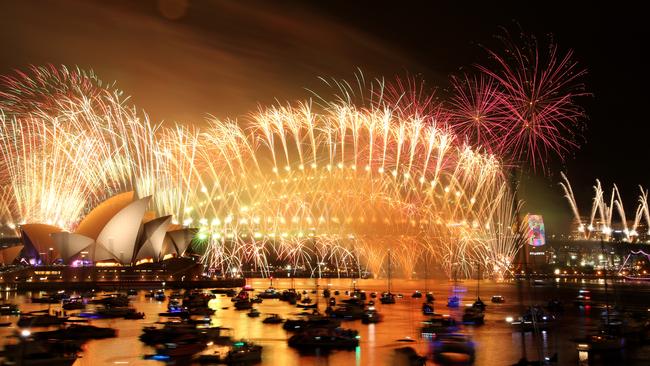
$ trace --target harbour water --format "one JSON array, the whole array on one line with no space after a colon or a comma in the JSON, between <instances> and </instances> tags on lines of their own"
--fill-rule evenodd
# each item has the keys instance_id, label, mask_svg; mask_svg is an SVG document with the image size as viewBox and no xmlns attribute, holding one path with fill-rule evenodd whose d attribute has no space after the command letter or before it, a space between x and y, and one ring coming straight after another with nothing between
<instances>
[{"instance_id":1,"label":"harbour water","mask_svg":"<svg viewBox=\"0 0 650 366\"><path fill-rule=\"evenodd\" d=\"M524 338L527 359L537 360L558 353L559 365L579 365L579 360L574 339L585 335L597 327L601 310L598 306L605 303L604 283L598 281L556 280L549 279L544 283L520 286L517 282L480 281L480 296L487 304L485 324L480 326L461 326L459 332L471 335L476 345L476 365L508 365L517 362L523 354L521 337L505 319L521 313L520 297L526 305L545 304L552 298L559 298L565 303L565 310L552 327L538 336L527 333ZM341 366L390 365L394 348L410 346L423 355L430 351L429 342L418 335L421 322L427 318L421 312L422 299L412 299L411 294L416 290L425 291L424 280L392 280L393 293L404 295L391 305L382 305L377 301L377 309L384 317L381 323L365 325L358 321L344 321L341 327L359 330L360 344L355 350L317 354L302 355L287 346L288 334L281 325L263 324L261 318L249 318L244 311L235 311L230 298L220 295L210 302L210 307L216 310L211 324L231 328L233 337L247 339L264 346L261 365L336 365ZM159 318L158 313L166 311L168 302L145 297L145 291L140 291L132 300L132 305L147 316L141 320L91 320L92 325L110 327L118 330L118 338L90 341L84 347L83 356L76 361L75 366L114 365L157 365L158 361L143 360L143 355L153 353L153 349L137 340L143 327L163 319ZM609 287L609 302L646 311L650 306L650 285L639 283L620 283ZM386 282L382 280L364 279L320 279L319 284L321 290L327 287L340 292L338 299L346 298L345 293L355 286L369 293L386 291ZM451 295L455 284L446 280L429 280L426 287L435 295L435 311L461 319L463 306L458 309L446 308L447 297ZM277 313L286 318L294 316L300 309L276 299L269 299L255 306L263 314ZM650 365L650 345L628 349L620 355L625 365ZM23 312L45 309L47 305L30 303L31 293L4 292L0 294L6 301L19 304ZM476 281L465 281L456 284L463 305L470 304L476 299ZM572 303L580 288L591 290L594 303L591 307L578 307ZM11 327L0 328L0 339L9 343L8 337L17 331L15 316L0 316L0 322L13 322ZM310 291L315 288L315 279L294 279L293 284L297 289ZM257 291L262 291L269 286L269 279L249 279L248 283ZM273 285L277 290L292 287L290 279L275 279ZM502 304L494 304L489 301L492 295L502 295L507 300ZM321 296L319 303L322 312L326 304ZM60 310L60 305L51 305L51 310ZM601 360L599 364L609 364L608 360Z\"/></svg>"}]
</instances>

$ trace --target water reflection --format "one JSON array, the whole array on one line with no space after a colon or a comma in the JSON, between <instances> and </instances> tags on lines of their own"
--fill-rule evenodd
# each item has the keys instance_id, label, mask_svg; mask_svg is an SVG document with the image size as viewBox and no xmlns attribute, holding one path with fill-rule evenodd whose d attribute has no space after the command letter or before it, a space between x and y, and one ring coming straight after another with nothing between
<instances>
[{"instance_id":1,"label":"water reflection","mask_svg":"<svg viewBox=\"0 0 650 366\"><path fill-rule=\"evenodd\" d=\"M359 346L351 351L338 351L327 354L302 355L287 346L288 335L281 325L263 324L262 319L268 314L276 313L285 318L295 316L299 309L279 300L266 300L257 306L263 317L252 319L246 316L246 311L235 311L229 297L220 296L210 302L210 307L217 312L211 317L212 324L232 328L233 337L248 339L263 346L262 365L389 365L394 349L406 346L414 347L419 354L430 353L429 343L418 336L420 323L427 318L420 312L423 299L414 299L410 296L415 290L432 291L435 297L434 307L437 313L450 314L458 319L462 317L463 305L458 309L446 308L447 297L451 294L453 282L428 280L429 289L424 288L424 281L393 280L394 292L405 296L392 305L376 304L377 310L385 316L382 323L365 325L358 321L346 321L341 326L358 330L361 337ZM526 304L543 303L554 297L562 299L568 308L555 325L537 337L527 332L524 337L528 358L537 359L559 353L560 364L577 364L584 361L585 355L578 353L573 339L585 335L587 330L595 326L599 312L570 305L580 286L590 286L595 301L602 301L602 289L598 283L560 282L549 282L548 286L526 288L523 297ZM488 303L484 326L462 326L461 331L472 336L476 345L476 365L505 365L515 363L521 356L521 333L513 331L505 319L519 314L517 286L511 283L483 282L481 286L481 296L488 299L493 295L503 295L506 300L503 304ZM141 356L154 351L137 340L142 328L159 320L158 313L166 311L166 303L145 297L142 290L132 301L136 309L147 314L144 320L93 320L92 325L113 327L119 330L119 338L91 341L86 345L83 357L76 361L75 366L108 365L155 365L156 361L144 361ZM339 300L345 298L345 292L356 286L368 292L385 290L385 280L357 280L356 285L350 280L320 280L321 284L328 282L331 289L340 291ZM644 306L650 297L650 289L642 286L616 289L618 295L632 305ZM32 293L1 293L2 298L21 304L23 312L47 308L45 305L28 303ZM456 292L464 305L475 301L475 282L467 281L461 285L465 291ZM646 346L634 351L627 364L650 364L650 349ZM309 290L316 288L313 279L295 279L295 288ZM264 278L247 281L258 291L262 291L270 285ZM290 279L274 279L274 287L281 289L291 287ZM0 336L4 339L17 329L16 327L0 328ZM16 321L15 317L1 316L0 322ZM407 344L397 341L410 336L415 342ZM326 305L321 297L319 303L322 311ZM59 310L59 305L52 305L53 310Z\"/></svg>"}]
</instances>

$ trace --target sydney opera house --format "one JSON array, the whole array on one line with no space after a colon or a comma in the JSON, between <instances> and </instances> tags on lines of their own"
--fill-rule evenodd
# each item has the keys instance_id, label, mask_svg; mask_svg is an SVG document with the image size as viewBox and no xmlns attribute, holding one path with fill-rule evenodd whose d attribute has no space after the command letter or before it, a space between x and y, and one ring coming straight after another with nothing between
<instances>
[{"instance_id":1,"label":"sydney opera house","mask_svg":"<svg viewBox=\"0 0 650 366\"><path fill-rule=\"evenodd\" d=\"M97 206L83 218L72 232L65 231L58 227L39 223L28 223L20 226L20 244L3 248L0 252L0 260L5 268L13 269L2 271L3 282L90 282L113 281L122 283L132 281L184 281L204 279L201 265L192 249L192 239L196 233L194 229L180 227L172 223L171 216L156 217L154 213L146 210L151 197L137 198L134 192L125 192L112 197Z\"/></svg>"}]
</instances>

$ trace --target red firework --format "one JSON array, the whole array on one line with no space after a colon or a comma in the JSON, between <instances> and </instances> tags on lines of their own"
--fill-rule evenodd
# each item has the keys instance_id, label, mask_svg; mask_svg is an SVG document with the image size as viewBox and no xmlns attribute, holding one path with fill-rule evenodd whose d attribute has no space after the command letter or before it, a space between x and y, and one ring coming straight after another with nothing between
<instances>
[{"instance_id":1,"label":"red firework","mask_svg":"<svg viewBox=\"0 0 650 366\"><path fill-rule=\"evenodd\" d=\"M52 64L45 66L31 66L28 72L15 71L16 75L6 76L0 76L0 109L9 114L19 114L42 113L48 115L57 115L60 108L60 103L64 103L68 100L75 100L86 99L95 100L112 85L104 85L92 71L85 71L78 68L70 69L65 66L56 67Z\"/></svg>"},{"instance_id":2,"label":"red firework","mask_svg":"<svg viewBox=\"0 0 650 366\"><path fill-rule=\"evenodd\" d=\"M503 152L504 143L503 139L504 121L507 115L503 100L503 95L500 90L497 82L493 79L484 75L474 76L464 75L464 78L452 77L451 82L454 94L450 99L450 126L457 136L464 138L471 146L480 146L489 152L500 156Z\"/></svg>"},{"instance_id":3,"label":"red firework","mask_svg":"<svg viewBox=\"0 0 650 366\"><path fill-rule=\"evenodd\" d=\"M381 92L383 93L381 101L386 103L397 112L405 116L414 117L414 116L431 119L438 125L447 125L450 116L449 112L442 102L436 98L436 89L428 90L425 85L425 81L409 75L403 78L397 77L391 82L387 83Z\"/></svg>"},{"instance_id":4,"label":"red firework","mask_svg":"<svg viewBox=\"0 0 650 366\"><path fill-rule=\"evenodd\" d=\"M536 38L521 35L521 46L506 33L501 39L506 49L501 54L487 48L488 53L496 62L496 69L478 65L479 70L496 81L501 89L503 105L507 114L499 130L501 136L502 150L515 161L529 161L535 171L539 167L545 171L545 163L552 154L562 159L565 154L578 147L576 136L584 125L584 109L575 102L577 97L588 95L581 80L587 71L579 67L571 50L561 55L556 44L551 41L545 50L540 50Z\"/></svg>"}]
</instances>

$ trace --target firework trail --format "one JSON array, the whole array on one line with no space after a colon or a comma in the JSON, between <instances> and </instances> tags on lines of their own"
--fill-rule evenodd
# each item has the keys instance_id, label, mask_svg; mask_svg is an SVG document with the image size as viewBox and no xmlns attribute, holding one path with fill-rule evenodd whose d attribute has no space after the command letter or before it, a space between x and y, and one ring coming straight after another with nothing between
<instances>
[{"instance_id":1,"label":"firework trail","mask_svg":"<svg viewBox=\"0 0 650 366\"><path fill-rule=\"evenodd\" d=\"M637 201L638 204L634 212L634 219L631 226L629 225L623 201L618 187L614 183L608 200L599 180L596 180L592 202L591 212L588 222L585 222L580 214L576 200L569 179L562 173L563 182L560 183L563 189L574 214L577 225L576 230L582 239L600 239L611 240L614 229L620 230L623 235L623 240L628 241L636 241L639 235L638 228L644 218L647 226L650 227L650 216L648 207L647 190L640 186L640 195ZM614 213L618 214L619 222L614 222Z\"/></svg>"},{"instance_id":2,"label":"firework trail","mask_svg":"<svg viewBox=\"0 0 650 366\"><path fill-rule=\"evenodd\" d=\"M557 45L552 41L542 50L534 37L521 34L517 41L505 30L505 35L500 38L505 48L500 52L485 48L497 67L478 66L479 70L498 84L502 98L502 107L507 114L501 125L500 138L495 140L496 147L490 150L506 152L516 161L528 161L534 169L545 170L545 162L552 154L562 159L565 154L578 147L575 137L582 130L585 113L575 99L587 95L581 81L586 73L573 58L573 50L561 55Z\"/></svg>"},{"instance_id":3,"label":"firework trail","mask_svg":"<svg viewBox=\"0 0 650 366\"><path fill-rule=\"evenodd\" d=\"M512 231L516 217L513 210L514 194L507 188L499 159L458 139L446 122L438 122L437 109L415 108L378 99L384 84L373 80L367 92L346 92L331 101L322 99L316 107L308 101L261 108L242 123L211 118L205 128L153 125L144 113L126 105L117 92L101 92L81 95L56 91L45 105L34 106L38 93L50 93L50 89L10 80L14 96L22 88L31 88L30 100L22 108L37 108L37 113L22 113L18 103L9 98L12 113L1 117L2 215L13 223L45 221L71 230L87 209L118 192L135 189L139 196L153 195L152 208L160 215L173 215L175 223L199 228L195 245L200 247L206 264L224 273L239 272L244 266L268 275L279 265L320 274L326 265L344 272L362 268L377 276L384 272L386 253L389 248L399 255L395 260L406 277L416 276L422 256L436 258L438 266L450 276L452 268L460 269L460 275L468 275L477 262L484 263L484 272L500 277L507 273L518 246L518 234ZM374 100L357 106L350 102L357 95ZM67 86L65 74L50 73ZM37 76L23 75L24 80L41 80L37 69Z\"/></svg>"}]
</instances>

